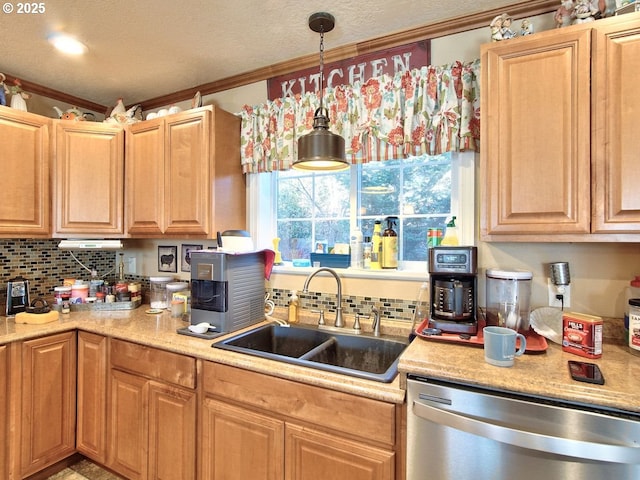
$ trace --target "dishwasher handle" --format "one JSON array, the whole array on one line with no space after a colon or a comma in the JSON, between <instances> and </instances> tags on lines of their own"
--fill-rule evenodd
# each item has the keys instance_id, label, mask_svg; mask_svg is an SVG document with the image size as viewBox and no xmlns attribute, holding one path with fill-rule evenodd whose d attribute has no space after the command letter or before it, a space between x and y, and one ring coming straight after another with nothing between
<instances>
[{"instance_id":1,"label":"dishwasher handle","mask_svg":"<svg viewBox=\"0 0 640 480\"><path fill-rule=\"evenodd\" d=\"M413 413L423 419L445 426L500 442L506 444L557 455L562 455L599 461L624 464L640 464L640 448L575 440L530 432L494 424L485 420L481 420L458 413L445 410L414 400L413 405Z\"/></svg>"}]
</instances>

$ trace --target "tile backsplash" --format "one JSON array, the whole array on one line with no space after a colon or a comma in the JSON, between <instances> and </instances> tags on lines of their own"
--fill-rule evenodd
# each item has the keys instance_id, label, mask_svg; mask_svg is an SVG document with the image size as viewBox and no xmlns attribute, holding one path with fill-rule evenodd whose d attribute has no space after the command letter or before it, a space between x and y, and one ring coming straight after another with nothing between
<instances>
[{"instance_id":1,"label":"tile backsplash","mask_svg":"<svg viewBox=\"0 0 640 480\"><path fill-rule=\"evenodd\" d=\"M374 306L379 308L382 318L403 321L411 322L413 313L415 308L415 301L410 301L399 299L355 296L343 295L343 315L354 315L357 313L368 316ZM304 292L298 291L301 307L310 310L324 310L326 315L330 318L331 312L335 313L336 309L336 297L335 293ZM272 289L266 289L276 306L287 307L291 291L274 288Z\"/></svg>"},{"instance_id":2,"label":"tile backsplash","mask_svg":"<svg viewBox=\"0 0 640 480\"><path fill-rule=\"evenodd\" d=\"M29 281L30 298L43 297L47 298L52 297L54 287L62 284L63 279L70 278L89 280L91 273L74 260L73 255L88 268L95 268L100 278L114 278L117 254L112 251L67 251L58 249L59 239L0 239L0 283L2 287L0 294L0 302L3 314L6 301L7 287L7 281L17 276L21 276Z\"/></svg>"}]
</instances>

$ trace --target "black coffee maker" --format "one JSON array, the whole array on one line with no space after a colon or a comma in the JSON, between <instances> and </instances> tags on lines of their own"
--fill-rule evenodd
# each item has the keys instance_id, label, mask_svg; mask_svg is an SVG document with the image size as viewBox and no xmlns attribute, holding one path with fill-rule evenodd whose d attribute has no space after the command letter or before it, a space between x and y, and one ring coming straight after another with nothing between
<instances>
[{"instance_id":1,"label":"black coffee maker","mask_svg":"<svg viewBox=\"0 0 640 480\"><path fill-rule=\"evenodd\" d=\"M6 312L6 316L12 316L18 313L25 311L30 304L29 299L29 284L28 280L20 276L8 280L7 285Z\"/></svg>"},{"instance_id":2,"label":"black coffee maker","mask_svg":"<svg viewBox=\"0 0 640 480\"><path fill-rule=\"evenodd\" d=\"M445 333L453 333L473 335L477 335L477 307L476 303L477 283L477 246L437 246L429 249L429 266L431 297L431 303L429 327L438 329Z\"/></svg>"}]
</instances>

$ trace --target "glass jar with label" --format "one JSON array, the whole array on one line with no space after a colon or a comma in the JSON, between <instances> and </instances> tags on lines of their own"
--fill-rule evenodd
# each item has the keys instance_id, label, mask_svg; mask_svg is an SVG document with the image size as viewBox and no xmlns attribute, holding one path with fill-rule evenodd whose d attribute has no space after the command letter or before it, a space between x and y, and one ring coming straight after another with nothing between
<instances>
[{"instance_id":1,"label":"glass jar with label","mask_svg":"<svg viewBox=\"0 0 640 480\"><path fill-rule=\"evenodd\" d=\"M169 303L167 295L167 284L173 281L173 277L159 276L150 277L150 304L151 308L165 309L169 307Z\"/></svg>"}]
</instances>

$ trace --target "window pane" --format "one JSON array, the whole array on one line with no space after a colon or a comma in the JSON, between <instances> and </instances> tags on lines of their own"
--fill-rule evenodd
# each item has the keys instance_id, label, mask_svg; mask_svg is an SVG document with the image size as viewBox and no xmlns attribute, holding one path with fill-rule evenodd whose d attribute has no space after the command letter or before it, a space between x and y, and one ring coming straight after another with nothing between
<instances>
[{"instance_id":1,"label":"window pane","mask_svg":"<svg viewBox=\"0 0 640 480\"><path fill-rule=\"evenodd\" d=\"M327 247L332 248L337 243L349 243L350 231L349 219L335 220L322 220L316 222L315 243L320 242L326 242Z\"/></svg>"},{"instance_id":2,"label":"window pane","mask_svg":"<svg viewBox=\"0 0 640 480\"><path fill-rule=\"evenodd\" d=\"M350 184L350 175L348 170L346 172L330 174L317 174L314 176L315 182L315 217L335 219L344 218L348 219L350 210L349 196Z\"/></svg>"},{"instance_id":3,"label":"window pane","mask_svg":"<svg viewBox=\"0 0 640 480\"><path fill-rule=\"evenodd\" d=\"M400 187L400 161L387 161L385 162L373 162L362 166L362 175L360 195L360 203L361 207L360 212L361 216L376 216L397 215L399 211L400 199L401 192Z\"/></svg>"},{"instance_id":4,"label":"window pane","mask_svg":"<svg viewBox=\"0 0 640 480\"><path fill-rule=\"evenodd\" d=\"M280 179L278 183L277 210L277 215L278 219L291 218L311 218L313 210L313 182L312 177L291 178L287 178L280 174Z\"/></svg>"},{"instance_id":5,"label":"window pane","mask_svg":"<svg viewBox=\"0 0 640 480\"><path fill-rule=\"evenodd\" d=\"M407 161L404 176L403 202L405 210L410 207L415 214L440 214L449 212L451 207L451 164L450 155L443 156L437 158L424 160L421 156Z\"/></svg>"},{"instance_id":6,"label":"window pane","mask_svg":"<svg viewBox=\"0 0 640 480\"><path fill-rule=\"evenodd\" d=\"M311 241L312 223L310 220L304 221L280 220L277 222L278 232L278 236L280 239L279 249L282 255L283 260L290 261L294 259L309 259L309 254L311 250Z\"/></svg>"},{"instance_id":7,"label":"window pane","mask_svg":"<svg viewBox=\"0 0 640 480\"><path fill-rule=\"evenodd\" d=\"M319 242L331 248L337 243L348 243L351 229L356 225L350 225L350 209L358 207L355 218L365 236L372 236L374 220L382 220L382 231L387 227L386 217L392 216L399 217L394 229L399 236L399 261L427 262L427 230L434 227L443 228L447 217L451 216L452 194L452 172L451 153L432 157L424 156L352 166L349 170L336 173L311 173L292 170L277 173L277 234L281 238L280 249L284 260L303 258L308 259L310 253Z\"/></svg>"}]
</instances>

